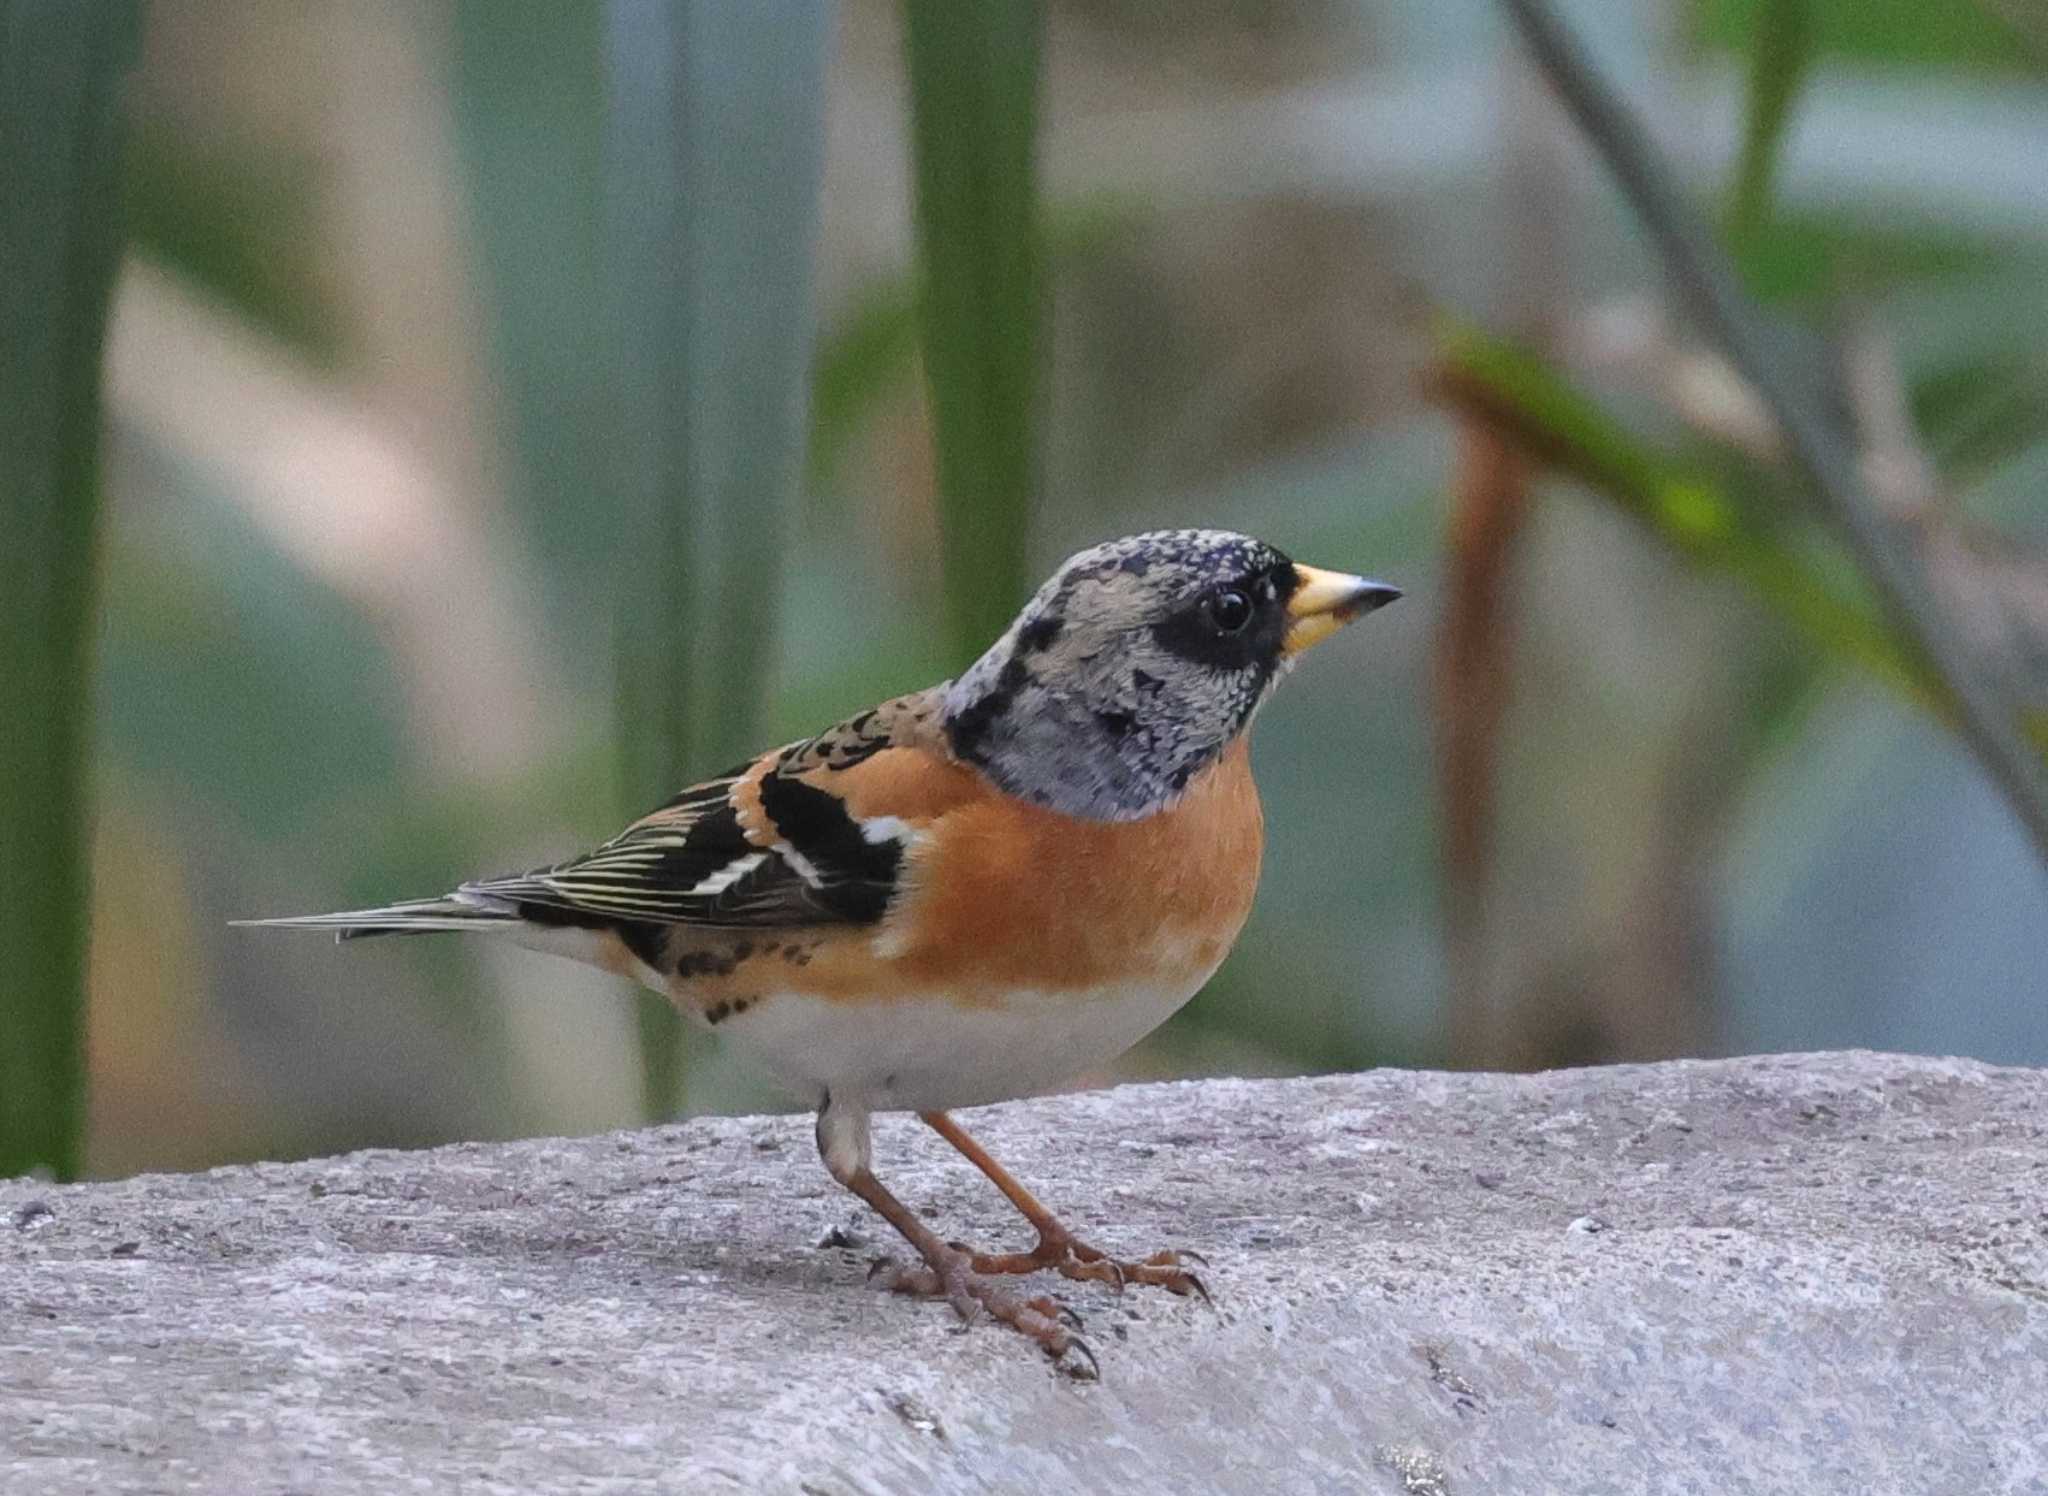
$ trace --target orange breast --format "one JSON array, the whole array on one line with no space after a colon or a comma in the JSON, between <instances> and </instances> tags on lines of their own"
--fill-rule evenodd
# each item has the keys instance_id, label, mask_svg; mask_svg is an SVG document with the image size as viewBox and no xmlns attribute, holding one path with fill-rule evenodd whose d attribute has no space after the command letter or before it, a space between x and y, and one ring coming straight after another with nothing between
<instances>
[{"instance_id":1,"label":"orange breast","mask_svg":"<svg viewBox=\"0 0 2048 1496\"><path fill-rule=\"evenodd\" d=\"M1253 902L1263 844L1263 818L1242 739L1169 810L1131 823L1077 820L997 794L971 771L958 771L974 785L937 814L910 855L905 893L879 930L834 932L800 975L800 987L821 996L883 996L877 986L909 992L948 992L966 1003L1019 988L1081 992L1133 981L1196 985L1220 962L1241 929Z\"/></svg>"}]
</instances>

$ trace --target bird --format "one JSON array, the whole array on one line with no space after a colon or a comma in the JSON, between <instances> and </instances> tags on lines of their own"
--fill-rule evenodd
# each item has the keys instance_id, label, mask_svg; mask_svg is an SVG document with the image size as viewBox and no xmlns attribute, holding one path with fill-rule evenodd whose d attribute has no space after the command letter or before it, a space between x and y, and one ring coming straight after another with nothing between
<instances>
[{"instance_id":1,"label":"bird","mask_svg":"<svg viewBox=\"0 0 2048 1496\"><path fill-rule=\"evenodd\" d=\"M592 851L527 873L470 880L447 895L367 909L238 923L335 932L338 938L448 931L497 936L633 978L666 996L689 1021L717 1033L815 1112L816 1147L831 1177L875 1210L917 1253L914 1264L882 1263L890 1289L949 1300L965 1320L984 1314L1024 1335L1078 1376L1097 1372L1076 1318L1048 1296L1014 1293L1003 1280L1049 1268L1071 1279L1208 1296L1192 1252L1166 1250L1124 1261L1080 1239L961 1128L950 1112L1056 1089L1125 1052L1200 991L1231 949L1253 906L1265 835L1246 739L1255 714L1306 650L1403 594L1388 583L1300 564L1266 543L1225 529L1171 529L1117 538L1074 553L1035 593L1000 638L957 678L889 700L685 789ZM911 1111L984 1174L1038 1233L1028 1252L983 1252L943 1239L880 1181L873 1166L872 1114Z\"/></svg>"}]
</instances>

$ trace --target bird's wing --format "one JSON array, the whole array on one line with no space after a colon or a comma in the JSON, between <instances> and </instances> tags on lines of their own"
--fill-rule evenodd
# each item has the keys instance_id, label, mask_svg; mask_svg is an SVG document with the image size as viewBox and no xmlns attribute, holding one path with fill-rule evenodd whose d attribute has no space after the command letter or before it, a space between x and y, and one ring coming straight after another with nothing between
<instances>
[{"instance_id":1,"label":"bird's wing","mask_svg":"<svg viewBox=\"0 0 2048 1496\"><path fill-rule=\"evenodd\" d=\"M936 698L924 692L863 713L815 737L779 748L734 771L691 787L590 854L524 874L470 882L460 893L507 902L526 918L549 924L645 923L750 928L879 921L895 895L908 839L935 808L927 783L934 774L949 784L962 774L935 737Z\"/></svg>"}]
</instances>

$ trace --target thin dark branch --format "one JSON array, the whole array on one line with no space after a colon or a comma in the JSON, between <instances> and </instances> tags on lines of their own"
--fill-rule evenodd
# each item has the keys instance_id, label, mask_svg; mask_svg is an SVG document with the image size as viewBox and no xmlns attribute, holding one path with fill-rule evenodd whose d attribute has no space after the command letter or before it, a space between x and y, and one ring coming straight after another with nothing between
<instances>
[{"instance_id":1,"label":"thin dark branch","mask_svg":"<svg viewBox=\"0 0 2048 1496\"><path fill-rule=\"evenodd\" d=\"M2048 790L2041 763L2020 734L2016 712L1985 673L1948 612L1932 597L1911 556L1887 531L1883 517L1864 490L1851 440L1833 418L1818 386L1785 370L1773 332L1741 291L1732 269L1700 221L1670 184L1670 174L1653 152L1642 124L1613 93L1544 0L1501 0L1538 64L1604 160L1651 236L1673 281L1696 319L1716 339L1773 412L1824 518L1841 534L1865 571L1896 628L1922 652L1954 695L1957 729L2012 805L2048 865Z\"/></svg>"}]
</instances>

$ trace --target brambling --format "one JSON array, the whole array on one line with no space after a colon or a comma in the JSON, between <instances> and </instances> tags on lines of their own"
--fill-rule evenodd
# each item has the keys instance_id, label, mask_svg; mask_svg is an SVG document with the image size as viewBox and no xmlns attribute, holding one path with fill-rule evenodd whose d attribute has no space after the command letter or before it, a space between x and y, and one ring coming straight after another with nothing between
<instances>
[{"instance_id":1,"label":"brambling","mask_svg":"<svg viewBox=\"0 0 2048 1496\"><path fill-rule=\"evenodd\" d=\"M993 1280L1049 1267L1073 1279L1158 1285L1180 1295L1204 1291L1178 1252L1122 1262L1079 1240L958 1126L947 1111L1038 1093L1122 1053L1191 999L1228 954L1252 905L1263 848L1262 813L1250 769L1245 730L1273 687L1304 650L1401 595L1383 582L1310 568L1243 534L1174 529L1113 540L1070 557L987 652L957 679L892 700L687 789L592 852L530 873L471 881L447 896L373 909L248 923L336 931L340 938L418 931L487 932L639 979L816 1107L816 1144L832 1177L872 1207L916 1249L922 1265L892 1270L891 1287L948 1298L964 1318L983 1310L1061 1358L1071 1350L1094 1359L1053 1300L1013 1295ZM981 1254L941 1239L872 1172L870 1113L911 1110L985 1174L1038 1232L1031 1251Z\"/></svg>"}]
</instances>

